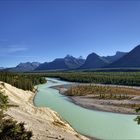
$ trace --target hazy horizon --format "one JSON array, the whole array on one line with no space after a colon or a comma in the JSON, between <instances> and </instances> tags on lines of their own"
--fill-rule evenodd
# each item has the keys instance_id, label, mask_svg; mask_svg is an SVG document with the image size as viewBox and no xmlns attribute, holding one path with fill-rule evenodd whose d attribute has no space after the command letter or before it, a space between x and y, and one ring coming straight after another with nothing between
<instances>
[{"instance_id":1,"label":"hazy horizon","mask_svg":"<svg viewBox=\"0 0 140 140\"><path fill-rule=\"evenodd\" d=\"M2 67L10 67L15 66L21 62L35 61L40 62L47 62L51 61L56 58L60 58L64 57L69 54L75 57L84 56L82 57L86 58L88 54L94 52L101 56L114 55L116 51L128 52L140 43L139 34L140 36L140 27L139 29L140 17L139 15L140 11L140 2L130 0L126 1L106 0L108 1L102 0L65 0L67 1L61 0L46 0L48 1L40 0L29 1L23 0L0 0L0 20L1 18L0 27L0 62Z\"/></svg>"}]
</instances>

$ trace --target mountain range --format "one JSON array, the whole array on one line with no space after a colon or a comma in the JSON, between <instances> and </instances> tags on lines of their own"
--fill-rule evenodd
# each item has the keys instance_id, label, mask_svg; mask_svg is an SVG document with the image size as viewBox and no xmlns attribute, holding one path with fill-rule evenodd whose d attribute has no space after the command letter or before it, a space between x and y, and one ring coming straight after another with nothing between
<instances>
[{"instance_id":1,"label":"mountain range","mask_svg":"<svg viewBox=\"0 0 140 140\"><path fill-rule=\"evenodd\" d=\"M124 52L117 51L115 55L111 56L99 56L98 54L94 53L89 54L86 59L81 58L83 57L76 58L70 55L65 56L67 57L61 58L57 58L55 59L51 62L46 62L42 63L36 62L31 62L21 63L15 67L13 68L9 68L6 70L11 71L23 72L34 71L42 71L65 70L82 70L86 69L86 70L90 69L105 68L140 68L140 45L137 46L129 52L128 53Z\"/></svg>"},{"instance_id":2,"label":"mountain range","mask_svg":"<svg viewBox=\"0 0 140 140\"><path fill-rule=\"evenodd\" d=\"M125 55L127 53L121 52L116 52L116 54L112 56L102 57L96 54L97 53L92 53L88 55L86 59L81 58L83 57L76 58L70 55L65 56L67 57L62 58L58 58L56 59L51 62L46 62L42 64L39 64L41 65L34 70L36 71L40 71L51 70L49 71L56 70L73 70L86 69L90 69L101 68L107 66L111 63Z\"/></svg>"},{"instance_id":3,"label":"mountain range","mask_svg":"<svg viewBox=\"0 0 140 140\"><path fill-rule=\"evenodd\" d=\"M76 69L80 67L80 66L84 64L85 60L82 58L81 57L77 58L74 57L70 55L68 55L64 58L58 58L53 61L48 63L46 62L42 64L39 64L41 65L34 70L63 70L72 69Z\"/></svg>"}]
</instances>

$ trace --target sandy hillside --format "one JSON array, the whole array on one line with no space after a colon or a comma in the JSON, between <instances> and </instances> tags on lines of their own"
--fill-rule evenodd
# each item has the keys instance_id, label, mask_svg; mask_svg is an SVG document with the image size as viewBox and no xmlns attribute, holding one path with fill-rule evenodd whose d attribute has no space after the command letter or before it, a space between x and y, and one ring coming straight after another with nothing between
<instances>
[{"instance_id":1,"label":"sandy hillside","mask_svg":"<svg viewBox=\"0 0 140 140\"><path fill-rule=\"evenodd\" d=\"M63 121L59 118L57 113L53 111L48 108L44 107L42 108L38 108L33 105L33 98L35 93L29 91L25 91L20 89L18 89L10 85L5 83L3 87L2 82L0 82L0 86L4 92L5 95L8 95L10 102L11 103L15 105L18 105L18 107L13 107L8 110L7 113L8 114L18 121L21 122L25 122L26 125L25 126L28 130L32 130L33 134L33 140L51 140L55 139L60 140L88 140L88 139L74 131L70 126L70 125Z\"/></svg>"}]
</instances>

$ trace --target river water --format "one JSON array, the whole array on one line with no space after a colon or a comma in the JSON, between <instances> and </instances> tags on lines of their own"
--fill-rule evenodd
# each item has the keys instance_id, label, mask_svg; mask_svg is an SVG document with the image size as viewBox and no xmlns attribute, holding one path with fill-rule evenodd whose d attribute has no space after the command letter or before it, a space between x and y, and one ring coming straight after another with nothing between
<instances>
[{"instance_id":1,"label":"river water","mask_svg":"<svg viewBox=\"0 0 140 140\"><path fill-rule=\"evenodd\" d=\"M70 102L68 97L61 95L58 90L51 88L53 86L66 84L70 84L70 82L61 81L61 80L53 78L47 78L48 82L42 85L38 85L38 90L39 90L35 98L34 102L36 106L41 107L48 107L55 111L65 120L77 131L80 133L88 136L106 140L121 140L125 139L128 140L132 139L136 139L140 140L140 125L136 125L138 124L134 121L135 116L137 115L132 115L122 114L103 112L99 111L95 111L83 108Z\"/></svg>"}]
</instances>

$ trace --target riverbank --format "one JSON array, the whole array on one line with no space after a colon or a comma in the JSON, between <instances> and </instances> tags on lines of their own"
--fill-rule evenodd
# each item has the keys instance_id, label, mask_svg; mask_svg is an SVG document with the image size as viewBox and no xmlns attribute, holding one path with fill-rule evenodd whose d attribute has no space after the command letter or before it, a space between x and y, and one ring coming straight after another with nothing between
<instances>
[{"instance_id":1,"label":"riverbank","mask_svg":"<svg viewBox=\"0 0 140 140\"><path fill-rule=\"evenodd\" d=\"M112 113L100 111L96 111L88 109L83 108L70 102L68 96L65 96L61 94L60 95L58 90L54 89L54 86L58 86L62 89L66 88L62 85L64 85L68 87L67 85L72 84L76 84L71 82L62 81L59 79L51 78L47 78L47 83L42 85L38 85L38 92L36 96L35 97L35 104L38 106L44 106L51 108L57 112L78 132L85 135L86 136L95 137L99 139L114 139L114 138L119 140L126 139L139 139L140 137L140 128L134 120L137 116L138 115L132 115L116 113Z\"/></svg>"},{"instance_id":2,"label":"riverbank","mask_svg":"<svg viewBox=\"0 0 140 140\"><path fill-rule=\"evenodd\" d=\"M100 111L110 112L114 113L131 114L137 114L135 110L135 106L136 106L140 105L140 95L128 95L132 97L131 99L120 100L102 99L97 99L96 100L95 95L91 94L90 95L80 96L68 96L70 100L69 101L73 102L75 104L88 109ZM71 87L76 86L81 84L74 83L76 84L73 84L57 86L51 87L57 89L60 93L65 95L65 92ZM140 88L139 87L121 86L117 86L123 88L131 88L135 89L140 90ZM109 86L116 87L116 85L105 85L97 84L95 85L102 86ZM82 83L81 85L83 85Z\"/></svg>"},{"instance_id":3,"label":"riverbank","mask_svg":"<svg viewBox=\"0 0 140 140\"><path fill-rule=\"evenodd\" d=\"M19 122L25 122L25 127L27 130L31 130L33 132L33 136L32 140L50 140L54 139L61 140L87 140L89 139L77 133L68 123L63 121L59 116L57 113L46 107L35 107L33 104L33 100L35 95L36 94L30 91L26 91L19 89L16 88L6 83L2 84L4 82L0 82L0 86L2 92L3 91L5 95L7 95L9 98L9 102L12 104L17 106L18 107L13 107L8 109L6 113L14 119L18 121Z\"/></svg>"}]
</instances>

